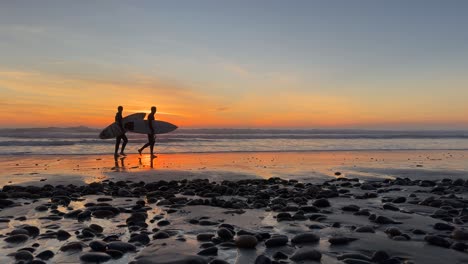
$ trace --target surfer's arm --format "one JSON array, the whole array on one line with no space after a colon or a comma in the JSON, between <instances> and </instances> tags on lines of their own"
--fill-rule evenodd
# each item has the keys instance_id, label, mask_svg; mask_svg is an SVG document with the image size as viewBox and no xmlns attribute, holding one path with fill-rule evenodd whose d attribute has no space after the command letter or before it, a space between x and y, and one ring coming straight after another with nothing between
<instances>
[{"instance_id":1,"label":"surfer's arm","mask_svg":"<svg viewBox=\"0 0 468 264\"><path fill-rule=\"evenodd\" d=\"M154 131L153 124L152 120L153 121L151 118L150 120L147 121L149 121L148 124L151 131L151 134L155 134Z\"/></svg>"}]
</instances>

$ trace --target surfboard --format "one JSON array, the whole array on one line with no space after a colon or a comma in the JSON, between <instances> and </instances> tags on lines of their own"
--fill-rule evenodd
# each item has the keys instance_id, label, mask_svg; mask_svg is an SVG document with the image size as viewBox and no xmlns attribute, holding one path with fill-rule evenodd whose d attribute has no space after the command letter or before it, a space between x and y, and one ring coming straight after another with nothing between
<instances>
[{"instance_id":1,"label":"surfboard","mask_svg":"<svg viewBox=\"0 0 468 264\"><path fill-rule=\"evenodd\" d=\"M122 134L123 132L118 124L114 122L114 123L108 126L100 132L99 137L101 139L107 139L114 138ZM142 120L146 117L146 113L136 113L130 115L123 118L122 121L124 127L129 122L131 122L137 120Z\"/></svg>"},{"instance_id":2,"label":"surfboard","mask_svg":"<svg viewBox=\"0 0 468 264\"><path fill-rule=\"evenodd\" d=\"M150 134L151 132L150 128L149 127L149 121L147 120L143 120L139 119L141 120L133 120L129 122L126 123L125 128L128 131L136 133L145 134ZM155 134L162 134L171 132L179 128L175 125L168 122L163 121L159 120L154 120L152 125L154 130Z\"/></svg>"}]
</instances>

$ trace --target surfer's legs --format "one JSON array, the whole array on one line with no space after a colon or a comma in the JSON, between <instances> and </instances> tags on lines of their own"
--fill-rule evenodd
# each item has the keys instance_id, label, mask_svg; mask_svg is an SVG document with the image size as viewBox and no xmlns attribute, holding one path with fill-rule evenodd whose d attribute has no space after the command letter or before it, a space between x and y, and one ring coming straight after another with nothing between
<instances>
[{"instance_id":1,"label":"surfer's legs","mask_svg":"<svg viewBox=\"0 0 468 264\"><path fill-rule=\"evenodd\" d=\"M141 156L141 152L146 148L149 146L150 146L150 144L152 136L151 134L146 135L148 136L148 142L142 147L137 151L140 153Z\"/></svg>"},{"instance_id":2,"label":"surfer's legs","mask_svg":"<svg viewBox=\"0 0 468 264\"><path fill-rule=\"evenodd\" d=\"M122 146L120 154L125 155L124 150L128 142L128 139L125 134L120 137L124 140L123 141Z\"/></svg>"},{"instance_id":3,"label":"surfer's legs","mask_svg":"<svg viewBox=\"0 0 468 264\"><path fill-rule=\"evenodd\" d=\"M116 139L115 149L115 153L113 154L118 155L118 152L121 140L121 136L118 136Z\"/></svg>"},{"instance_id":4,"label":"surfer's legs","mask_svg":"<svg viewBox=\"0 0 468 264\"><path fill-rule=\"evenodd\" d=\"M155 157L155 155L153 155L153 151L155 143L155 140L154 135L148 135L149 142L150 146L150 149L151 157Z\"/></svg>"}]
</instances>

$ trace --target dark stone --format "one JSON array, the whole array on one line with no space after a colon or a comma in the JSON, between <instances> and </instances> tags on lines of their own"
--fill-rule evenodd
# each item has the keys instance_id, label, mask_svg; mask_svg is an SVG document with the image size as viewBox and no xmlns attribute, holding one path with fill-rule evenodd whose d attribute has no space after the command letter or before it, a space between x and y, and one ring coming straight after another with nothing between
<instances>
[{"instance_id":1,"label":"dark stone","mask_svg":"<svg viewBox=\"0 0 468 264\"><path fill-rule=\"evenodd\" d=\"M441 247L449 248L451 244L451 243L442 237L435 235L428 235L424 238L429 244L434 245Z\"/></svg>"},{"instance_id":2,"label":"dark stone","mask_svg":"<svg viewBox=\"0 0 468 264\"><path fill-rule=\"evenodd\" d=\"M285 245L288 243L288 237L284 235L276 235L278 236L274 236L269 239L265 241L265 245L267 248L284 246Z\"/></svg>"},{"instance_id":3,"label":"dark stone","mask_svg":"<svg viewBox=\"0 0 468 264\"><path fill-rule=\"evenodd\" d=\"M238 248L255 248L258 242L257 238L255 236L249 235L241 235L236 237L235 243Z\"/></svg>"},{"instance_id":4,"label":"dark stone","mask_svg":"<svg viewBox=\"0 0 468 264\"><path fill-rule=\"evenodd\" d=\"M354 231L356 232L361 233L375 233L375 231L373 227L369 226L363 226L358 228Z\"/></svg>"},{"instance_id":5,"label":"dark stone","mask_svg":"<svg viewBox=\"0 0 468 264\"><path fill-rule=\"evenodd\" d=\"M94 262L98 263L105 262L111 259L111 256L105 253L101 252L89 252L87 253L86 253L81 256L80 255L80 260L86 262Z\"/></svg>"},{"instance_id":6,"label":"dark stone","mask_svg":"<svg viewBox=\"0 0 468 264\"><path fill-rule=\"evenodd\" d=\"M332 237L328 240L330 244L334 245L338 245L347 244L353 241L357 240L357 238L343 237Z\"/></svg>"},{"instance_id":7,"label":"dark stone","mask_svg":"<svg viewBox=\"0 0 468 264\"><path fill-rule=\"evenodd\" d=\"M136 251L136 247L132 244L120 241L113 241L108 244L108 249L116 250L120 251L124 253L128 252L132 252Z\"/></svg>"},{"instance_id":8,"label":"dark stone","mask_svg":"<svg viewBox=\"0 0 468 264\"><path fill-rule=\"evenodd\" d=\"M267 256L263 255L259 255L255 260L254 264L271 264L272 262Z\"/></svg>"},{"instance_id":9,"label":"dark stone","mask_svg":"<svg viewBox=\"0 0 468 264\"><path fill-rule=\"evenodd\" d=\"M456 228L454 226L444 223L437 223L434 225L434 229L438 230L442 230L445 231L445 230L450 231L454 230Z\"/></svg>"},{"instance_id":10,"label":"dark stone","mask_svg":"<svg viewBox=\"0 0 468 264\"><path fill-rule=\"evenodd\" d=\"M9 243L15 244L19 243L23 243L27 241L29 238L29 236L22 234L16 234L18 235L13 235L6 238L3 240Z\"/></svg>"},{"instance_id":11,"label":"dark stone","mask_svg":"<svg viewBox=\"0 0 468 264\"><path fill-rule=\"evenodd\" d=\"M69 242L61 247L60 250L65 252L70 251L82 251L83 249L83 244L80 242Z\"/></svg>"},{"instance_id":12,"label":"dark stone","mask_svg":"<svg viewBox=\"0 0 468 264\"><path fill-rule=\"evenodd\" d=\"M118 250L109 249L105 251L106 253L112 257L112 259L119 259L123 257L124 253Z\"/></svg>"},{"instance_id":13,"label":"dark stone","mask_svg":"<svg viewBox=\"0 0 468 264\"><path fill-rule=\"evenodd\" d=\"M50 250L46 250L42 252L35 256L38 258L43 260L47 260L46 261L54 257L54 253Z\"/></svg>"},{"instance_id":14,"label":"dark stone","mask_svg":"<svg viewBox=\"0 0 468 264\"><path fill-rule=\"evenodd\" d=\"M132 236L129 241L130 243L137 242L141 243L141 244L145 245L149 244L150 240L149 236L145 234L137 234L139 235Z\"/></svg>"},{"instance_id":15,"label":"dark stone","mask_svg":"<svg viewBox=\"0 0 468 264\"><path fill-rule=\"evenodd\" d=\"M216 247L211 247L204 249L197 253L199 255L217 255L218 251L218 248Z\"/></svg>"},{"instance_id":16,"label":"dark stone","mask_svg":"<svg viewBox=\"0 0 468 264\"><path fill-rule=\"evenodd\" d=\"M291 256L291 260L298 262L301 261L305 261L309 260L314 261L320 261L322 256L322 254L318 251L316 249L308 248L300 248Z\"/></svg>"},{"instance_id":17,"label":"dark stone","mask_svg":"<svg viewBox=\"0 0 468 264\"><path fill-rule=\"evenodd\" d=\"M291 242L295 244L314 243L318 242L320 239L320 238L317 234L313 233L303 233L296 235L293 239L292 237Z\"/></svg>"},{"instance_id":18,"label":"dark stone","mask_svg":"<svg viewBox=\"0 0 468 264\"><path fill-rule=\"evenodd\" d=\"M230 240L232 239L234 235L233 234L229 229L225 228L221 228L219 229L218 229L217 233L220 238L226 241Z\"/></svg>"},{"instance_id":19,"label":"dark stone","mask_svg":"<svg viewBox=\"0 0 468 264\"><path fill-rule=\"evenodd\" d=\"M90 248L95 251L102 252L104 252L105 251L107 247L107 243L106 243L102 241L97 240L89 243Z\"/></svg>"},{"instance_id":20,"label":"dark stone","mask_svg":"<svg viewBox=\"0 0 468 264\"><path fill-rule=\"evenodd\" d=\"M327 199L323 198L320 198L322 199L318 199L313 202L313 205L320 208L327 207L331 206L330 205L330 203Z\"/></svg>"},{"instance_id":21,"label":"dark stone","mask_svg":"<svg viewBox=\"0 0 468 264\"><path fill-rule=\"evenodd\" d=\"M59 230L56 232L57 238L60 241L66 240L72 236L66 231L63 230Z\"/></svg>"},{"instance_id":22,"label":"dark stone","mask_svg":"<svg viewBox=\"0 0 468 264\"><path fill-rule=\"evenodd\" d=\"M34 259L34 257L31 253L31 252L25 250L21 250L15 253L15 258L17 261L21 261L21 260L29 262L30 261Z\"/></svg>"}]
</instances>

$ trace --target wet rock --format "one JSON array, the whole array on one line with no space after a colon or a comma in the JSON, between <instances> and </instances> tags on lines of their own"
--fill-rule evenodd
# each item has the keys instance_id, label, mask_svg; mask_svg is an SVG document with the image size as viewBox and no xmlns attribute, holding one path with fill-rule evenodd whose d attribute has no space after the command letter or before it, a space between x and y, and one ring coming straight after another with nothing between
<instances>
[{"instance_id":1,"label":"wet rock","mask_svg":"<svg viewBox=\"0 0 468 264\"><path fill-rule=\"evenodd\" d=\"M29 261L33 260L34 256L31 253L31 252L25 250L21 250L15 253L15 259L18 261L25 261L29 262Z\"/></svg>"},{"instance_id":2,"label":"wet rock","mask_svg":"<svg viewBox=\"0 0 468 264\"><path fill-rule=\"evenodd\" d=\"M444 238L436 235L428 235L424 238L429 244L441 247L449 248L451 244L451 243Z\"/></svg>"},{"instance_id":3,"label":"wet rock","mask_svg":"<svg viewBox=\"0 0 468 264\"><path fill-rule=\"evenodd\" d=\"M332 237L328 240L330 244L334 245L338 245L347 244L353 241L357 240L357 238L343 237Z\"/></svg>"},{"instance_id":4,"label":"wet rock","mask_svg":"<svg viewBox=\"0 0 468 264\"><path fill-rule=\"evenodd\" d=\"M60 241L66 240L72 236L66 231L62 230L58 230L56 233L57 239Z\"/></svg>"},{"instance_id":5,"label":"wet rock","mask_svg":"<svg viewBox=\"0 0 468 264\"><path fill-rule=\"evenodd\" d=\"M463 252L468 249L468 245L464 243L460 242L456 242L458 243L454 243L451 247L452 249Z\"/></svg>"},{"instance_id":6,"label":"wet rock","mask_svg":"<svg viewBox=\"0 0 468 264\"><path fill-rule=\"evenodd\" d=\"M458 240L468 240L468 232L467 230L459 229L455 229L452 233L452 238Z\"/></svg>"},{"instance_id":7,"label":"wet rock","mask_svg":"<svg viewBox=\"0 0 468 264\"><path fill-rule=\"evenodd\" d=\"M112 259L119 259L123 257L124 253L118 250L109 249L104 252L109 255L110 255Z\"/></svg>"},{"instance_id":8,"label":"wet rock","mask_svg":"<svg viewBox=\"0 0 468 264\"><path fill-rule=\"evenodd\" d=\"M330 205L330 202L326 199L324 198L320 198L322 199L317 199L317 200L313 202L313 205L320 208L327 207L331 206Z\"/></svg>"},{"instance_id":9,"label":"wet rock","mask_svg":"<svg viewBox=\"0 0 468 264\"><path fill-rule=\"evenodd\" d=\"M41 206L37 206L35 209L36 211L41 212L47 211L49 209L48 207L44 205L39 205Z\"/></svg>"},{"instance_id":10,"label":"wet rock","mask_svg":"<svg viewBox=\"0 0 468 264\"><path fill-rule=\"evenodd\" d=\"M320 238L317 234L313 233L303 233L297 235L291 239L291 242L295 244L313 243L317 243L320 239Z\"/></svg>"},{"instance_id":11,"label":"wet rock","mask_svg":"<svg viewBox=\"0 0 468 264\"><path fill-rule=\"evenodd\" d=\"M291 260L298 262L301 261L305 261L309 260L314 261L320 261L322 256L322 255L318 250L311 248L300 248L291 256Z\"/></svg>"},{"instance_id":12,"label":"wet rock","mask_svg":"<svg viewBox=\"0 0 468 264\"><path fill-rule=\"evenodd\" d=\"M394 203L404 203L406 202L406 198L404 197L398 197L394 199L391 201Z\"/></svg>"},{"instance_id":13,"label":"wet rock","mask_svg":"<svg viewBox=\"0 0 468 264\"><path fill-rule=\"evenodd\" d=\"M222 228L218 229L217 233L220 238L226 241L232 240L234 235L233 235L232 231L226 228Z\"/></svg>"},{"instance_id":14,"label":"wet rock","mask_svg":"<svg viewBox=\"0 0 468 264\"><path fill-rule=\"evenodd\" d=\"M400 224L401 222L394 221L393 219L383 216L378 216L375 220L376 223L383 224Z\"/></svg>"},{"instance_id":15,"label":"wet rock","mask_svg":"<svg viewBox=\"0 0 468 264\"><path fill-rule=\"evenodd\" d=\"M161 220L156 224L159 226L165 226L170 225L170 222L166 220Z\"/></svg>"},{"instance_id":16,"label":"wet rock","mask_svg":"<svg viewBox=\"0 0 468 264\"><path fill-rule=\"evenodd\" d=\"M368 256L358 253L344 253L346 254L338 255L337 258L338 260L351 259L356 259L363 260L369 262L371 262L371 260Z\"/></svg>"},{"instance_id":17,"label":"wet rock","mask_svg":"<svg viewBox=\"0 0 468 264\"><path fill-rule=\"evenodd\" d=\"M398 228L394 227L390 227L385 230L385 233L391 237L398 236L400 236L402 233Z\"/></svg>"},{"instance_id":18,"label":"wet rock","mask_svg":"<svg viewBox=\"0 0 468 264\"><path fill-rule=\"evenodd\" d=\"M384 251L380 250L375 252L374 253L371 259L374 263L375 262L379 263L386 260L390 258L390 256Z\"/></svg>"},{"instance_id":19,"label":"wet rock","mask_svg":"<svg viewBox=\"0 0 468 264\"><path fill-rule=\"evenodd\" d=\"M257 238L255 236L249 235L241 235L236 237L235 243L238 248L255 248L258 242Z\"/></svg>"},{"instance_id":20,"label":"wet rock","mask_svg":"<svg viewBox=\"0 0 468 264\"><path fill-rule=\"evenodd\" d=\"M197 235L197 240L200 241L210 241L214 236L214 234L206 233L202 233Z\"/></svg>"},{"instance_id":21,"label":"wet rock","mask_svg":"<svg viewBox=\"0 0 468 264\"><path fill-rule=\"evenodd\" d=\"M204 249L198 252L197 254L200 255L217 255L218 251L218 248L216 247L210 247L205 249Z\"/></svg>"},{"instance_id":22,"label":"wet rock","mask_svg":"<svg viewBox=\"0 0 468 264\"><path fill-rule=\"evenodd\" d=\"M414 234L419 235L424 235L427 233L424 231L419 229L415 229L411 232Z\"/></svg>"},{"instance_id":23,"label":"wet rock","mask_svg":"<svg viewBox=\"0 0 468 264\"><path fill-rule=\"evenodd\" d=\"M79 257L81 261L88 262L98 263L105 262L111 259L111 256L105 253L101 252L88 252Z\"/></svg>"},{"instance_id":24,"label":"wet rock","mask_svg":"<svg viewBox=\"0 0 468 264\"><path fill-rule=\"evenodd\" d=\"M276 235L278 236L274 236L269 239L265 241L265 245L267 248L284 246L285 245L288 243L288 237L284 235Z\"/></svg>"},{"instance_id":25,"label":"wet rock","mask_svg":"<svg viewBox=\"0 0 468 264\"><path fill-rule=\"evenodd\" d=\"M89 228L93 230L95 233L99 234L103 232L103 227L102 227L99 225L95 224L91 224L90 226L89 224Z\"/></svg>"},{"instance_id":26,"label":"wet rock","mask_svg":"<svg viewBox=\"0 0 468 264\"><path fill-rule=\"evenodd\" d=\"M358 212L360 209L360 207L356 205L348 205L341 208L343 209L341 210L345 211L354 212Z\"/></svg>"},{"instance_id":27,"label":"wet rock","mask_svg":"<svg viewBox=\"0 0 468 264\"><path fill-rule=\"evenodd\" d=\"M134 264L208 264L208 261L203 258L204 257L182 254L184 253L175 253L157 254L158 253L150 255L141 257L136 260Z\"/></svg>"},{"instance_id":28,"label":"wet rock","mask_svg":"<svg viewBox=\"0 0 468 264\"><path fill-rule=\"evenodd\" d=\"M29 238L29 236L22 234L16 234L18 235L13 235L6 238L3 240L9 243L16 244L22 243L26 242Z\"/></svg>"},{"instance_id":29,"label":"wet rock","mask_svg":"<svg viewBox=\"0 0 468 264\"><path fill-rule=\"evenodd\" d=\"M72 251L82 251L83 249L83 243L79 242L70 242L60 247L60 250L65 252Z\"/></svg>"},{"instance_id":30,"label":"wet rock","mask_svg":"<svg viewBox=\"0 0 468 264\"><path fill-rule=\"evenodd\" d=\"M277 252L276 251L273 255L273 258L276 259L288 259L288 255L287 255L284 253L280 251Z\"/></svg>"},{"instance_id":31,"label":"wet rock","mask_svg":"<svg viewBox=\"0 0 468 264\"><path fill-rule=\"evenodd\" d=\"M50 250L45 250L35 256L38 258L43 260L47 260L46 261L54 257L54 253Z\"/></svg>"},{"instance_id":32,"label":"wet rock","mask_svg":"<svg viewBox=\"0 0 468 264\"><path fill-rule=\"evenodd\" d=\"M373 227L369 226L364 226L360 227L356 229L355 228L355 232L362 233L375 233L375 231Z\"/></svg>"},{"instance_id":33,"label":"wet rock","mask_svg":"<svg viewBox=\"0 0 468 264\"><path fill-rule=\"evenodd\" d=\"M254 264L271 264L272 262L267 256L263 255L259 255L255 260Z\"/></svg>"},{"instance_id":34,"label":"wet rock","mask_svg":"<svg viewBox=\"0 0 468 264\"><path fill-rule=\"evenodd\" d=\"M145 234L137 234L139 235L132 236L129 240L130 243L138 242L142 244L142 245L146 245L149 244L150 240L149 236Z\"/></svg>"},{"instance_id":35,"label":"wet rock","mask_svg":"<svg viewBox=\"0 0 468 264\"><path fill-rule=\"evenodd\" d=\"M124 253L128 252L132 252L136 251L136 247L132 244L120 241L113 241L108 244L108 249L116 250L120 251Z\"/></svg>"},{"instance_id":36,"label":"wet rock","mask_svg":"<svg viewBox=\"0 0 468 264\"><path fill-rule=\"evenodd\" d=\"M344 263L349 264L371 264L371 262L359 259L347 258L343 260Z\"/></svg>"},{"instance_id":37,"label":"wet rock","mask_svg":"<svg viewBox=\"0 0 468 264\"><path fill-rule=\"evenodd\" d=\"M93 217L98 218L111 218L115 216L115 213L109 210L97 210L92 213L92 215Z\"/></svg>"},{"instance_id":38,"label":"wet rock","mask_svg":"<svg viewBox=\"0 0 468 264\"><path fill-rule=\"evenodd\" d=\"M107 247L107 243L106 243L102 241L97 240L89 243L90 248L95 251L102 252L104 252L105 251Z\"/></svg>"},{"instance_id":39,"label":"wet rock","mask_svg":"<svg viewBox=\"0 0 468 264\"><path fill-rule=\"evenodd\" d=\"M434 229L438 230L442 230L445 231L443 230L451 231L455 229L455 227L451 225L444 223L437 223L434 225Z\"/></svg>"},{"instance_id":40,"label":"wet rock","mask_svg":"<svg viewBox=\"0 0 468 264\"><path fill-rule=\"evenodd\" d=\"M390 203L386 203L384 204L383 205L383 209L388 210L395 211L399 211L400 209L396 206Z\"/></svg>"}]
</instances>

